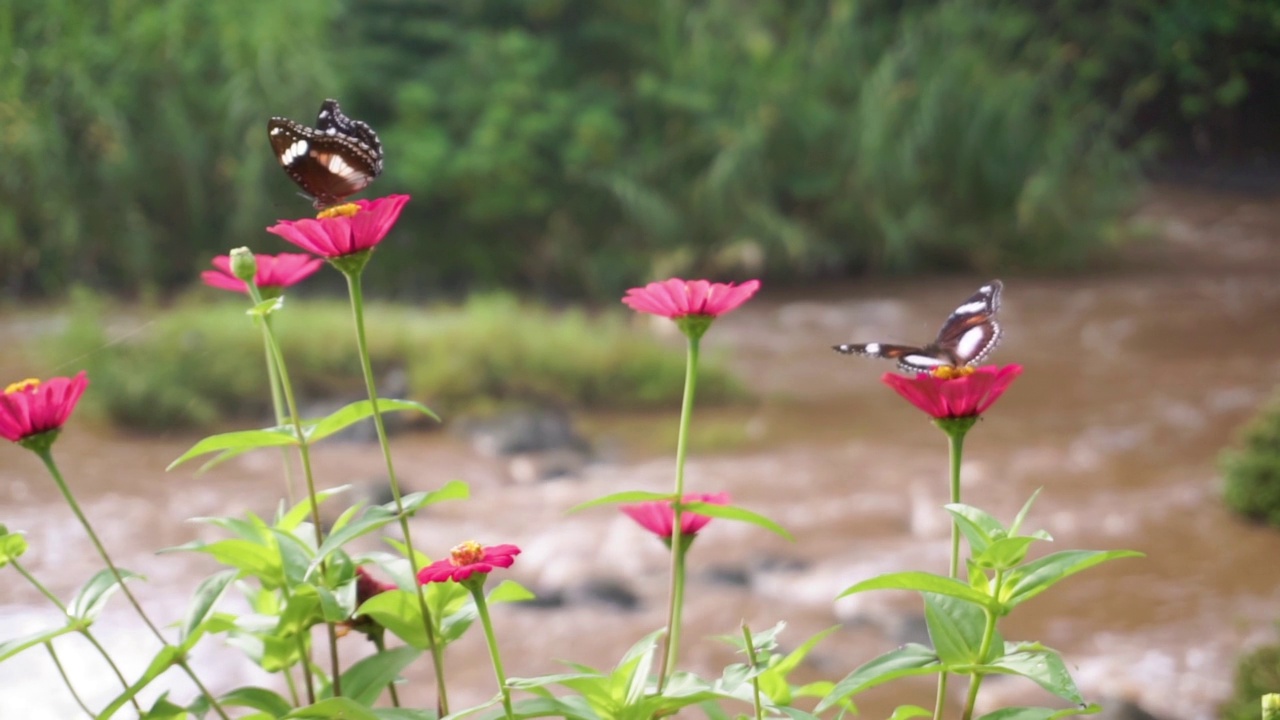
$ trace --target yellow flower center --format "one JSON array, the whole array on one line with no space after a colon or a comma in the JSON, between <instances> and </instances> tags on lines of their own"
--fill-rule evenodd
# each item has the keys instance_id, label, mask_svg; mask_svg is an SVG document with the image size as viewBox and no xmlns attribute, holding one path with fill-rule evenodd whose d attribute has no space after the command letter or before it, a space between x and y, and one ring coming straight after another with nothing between
<instances>
[{"instance_id":1,"label":"yellow flower center","mask_svg":"<svg viewBox=\"0 0 1280 720\"><path fill-rule=\"evenodd\" d=\"M975 369L968 366L955 367L957 366L941 366L934 369L931 373L934 377L943 380L950 380L965 377L974 373Z\"/></svg>"},{"instance_id":2,"label":"yellow flower center","mask_svg":"<svg viewBox=\"0 0 1280 720\"><path fill-rule=\"evenodd\" d=\"M360 211L360 207L354 203L346 203L327 208L319 212L317 216L318 219L325 219L342 216L349 217L353 216Z\"/></svg>"},{"instance_id":3,"label":"yellow flower center","mask_svg":"<svg viewBox=\"0 0 1280 720\"><path fill-rule=\"evenodd\" d=\"M4 395L13 394L37 388L40 384L40 380L33 378L29 378L9 385L4 389Z\"/></svg>"},{"instance_id":4,"label":"yellow flower center","mask_svg":"<svg viewBox=\"0 0 1280 720\"><path fill-rule=\"evenodd\" d=\"M476 563L482 560L484 556L484 551L482 546L478 543L474 541L466 541L454 547L451 551L451 556L450 561L452 565L459 567Z\"/></svg>"}]
</instances>

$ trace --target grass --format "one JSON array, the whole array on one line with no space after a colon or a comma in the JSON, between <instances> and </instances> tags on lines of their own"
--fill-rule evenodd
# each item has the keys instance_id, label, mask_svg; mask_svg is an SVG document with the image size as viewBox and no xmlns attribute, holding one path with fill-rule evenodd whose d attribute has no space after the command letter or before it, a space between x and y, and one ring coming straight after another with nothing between
<instances>
[{"instance_id":1,"label":"grass","mask_svg":"<svg viewBox=\"0 0 1280 720\"><path fill-rule=\"evenodd\" d=\"M554 309L522 303L507 295L482 295L461 304L422 308L384 304L368 305L366 319L372 361L384 396L399 394L386 378L394 371L406 380L403 397L423 402L445 417L489 411L505 406L536 403L587 409L632 410L678 407L683 386L684 354L679 346L660 342L627 315ZM247 302L191 298L166 309L150 311L114 306L84 292L74 297L66 329L47 338L39 349L46 366L88 370L93 386L85 398L87 409L124 428L151 431L176 428L209 429L233 420L260 420L271 415L261 337L245 313ZM364 395L348 304L338 300L290 300L273 317L296 390L304 400L358 399ZM744 387L713 359L702 364L699 380L699 403L722 403L746 398Z\"/></svg>"}]
</instances>

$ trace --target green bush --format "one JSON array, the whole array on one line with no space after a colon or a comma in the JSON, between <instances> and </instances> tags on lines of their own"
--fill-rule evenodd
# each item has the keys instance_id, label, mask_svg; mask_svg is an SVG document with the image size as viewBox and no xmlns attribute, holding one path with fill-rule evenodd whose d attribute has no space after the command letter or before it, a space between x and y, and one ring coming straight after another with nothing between
<instances>
[{"instance_id":1,"label":"green bush","mask_svg":"<svg viewBox=\"0 0 1280 720\"><path fill-rule=\"evenodd\" d=\"M1225 451L1220 458L1220 465L1225 479L1224 498L1228 506L1246 516L1280 528L1280 402L1273 401L1258 414L1241 432L1241 449Z\"/></svg>"},{"instance_id":2,"label":"green bush","mask_svg":"<svg viewBox=\"0 0 1280 720\"><path fill-rule=\"evenodd\" d=\"M1280 645L1267 645L1241 657L1237 664L1232 698L1221 706L1219 717L1223 720L1257 720L1261 715L1260 699L1265 694L1280 691Z\"/></svg>"},{"instance_id":3,"label":"green bush","mask_svg":"<svg viewBox=\"0 0 1280 720\"><path fill-rule=\"evenodd\" d=\"M591 409L641 409L678 405L683 387L684 355L677 348L665 347L634 327L622 313L592 316L580 311L555 311L519 303L507 295L476 296L462 306L422 309L381 304L368 305L366 317L372 363L380 376L395 368L404 371L409 381L409 398L425 402L444 417L511 404L544 403ZM130 318L128 311L107 307L88 294L78 296L66 331L43 348L50 366L76 365L88 371L94 388L84 401L119 426L147 430L183 427L208 428L231 419L258 421L271 415L261 337L245 316L245 303L188 301L171 308ZM303 399L357 399L364 394L348 304L336 301L290 300L284 311L273 316L294 386ZM745 398L743 386L712 361L700 373L698 400L713 403Z\"/></svg>"}]
</instances>

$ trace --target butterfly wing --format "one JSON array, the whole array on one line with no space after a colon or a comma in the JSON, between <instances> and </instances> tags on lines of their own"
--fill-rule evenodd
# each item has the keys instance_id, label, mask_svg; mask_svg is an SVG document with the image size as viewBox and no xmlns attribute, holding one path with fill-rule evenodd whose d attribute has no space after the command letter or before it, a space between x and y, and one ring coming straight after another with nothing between
<instances>
[{"instance_id":1,"label":"butterfly wing","mask_svg":"<svg viewBox=\"0 0 1280 720\"><path fill-rule=\"evenodd\" d=\"M836 351L843 353L897 361L900 369L926 372L937 367L951 364L950 359L944 356L939 356L936 348L884 343L867 343L863 344L845 344L833 346Z\"/></svg>"},{"instance_id":2,"label":"butterfly wing","mask_svg":"<svg viewBox=\"0 0 1280 720\"><path fill-rule=\"evenodd\" d=\"M980 288L952 312L942 326L935 341L928 348L933 354L950 358L950 364L958 367L976 364L988 356L998 344L1002 331L994 316L999 309L1002 284L999 280L994 280Z\"/></svg>"},{"instance_id":3,"label":"butterfly wing","mask_svg":"<svg viewBox=\"0 0 1280 720\"><path fill-rule=\"evenodd\" d=\"M322 106L317 121L317 128L311 128L286 118L274 117L268 123L269 140L278 160L289 176L308 194L313 197L315 206L321 208L337 204L368 186L382 172L382 148L376 134L367 124L347 118L341 111L336 101L326 100Z\"/></svg>"}]
</instances>

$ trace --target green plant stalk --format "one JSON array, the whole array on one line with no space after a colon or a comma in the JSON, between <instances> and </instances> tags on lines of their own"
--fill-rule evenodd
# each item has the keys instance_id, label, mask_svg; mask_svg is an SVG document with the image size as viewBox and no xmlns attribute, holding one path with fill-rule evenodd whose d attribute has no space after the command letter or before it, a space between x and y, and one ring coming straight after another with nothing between
<instances>
[{"instance_id":1,"label":"green plant stalk","mask_svg":"<svg viewBox=\"0 0 1280 720\"><path fill-rule=\"evenodd\" d=\"M98 553L116 580L122 592L147 627L163 646L168 647L168 642L151 620L126 584L122 575L112 560L75 499L58 468L48 447L34 449L39 456L54 479L57 486L64 499L84 529ZM214 696L203 684L191 668L183 656L176 663L184 671L208 701L211 707L224 720L230 720Z\"/></svg>"},{"instance_id":2,"label":"green plant stalk","mask_svg":"<svg viewBox=\"0 0 1280 720\"><path fill-rule=\"evenodd\" d=\"M43 643L43 644L50 656L59 674L76 704L89 716L97 715L92 712L76 691L50 640ZM138 705L135 698L130 698L136 709Z\"/></svg>"},{"instance_id":3,"label":"green plant stalk","mask_svg":"<svg viewBox=\"0 0 1280 720\"><path fill-rule=\"evenodd\" d=\"M67 612L66 606L28 571L20 563L17 559L11 559L9 564L34 587L66 616ZM121 683L126 692L130 685L119 668L112 659L109 654L92 633L87 626L78 630L81 635L97 649ZM141 716L144 712L135 698L131 697L130 701ZM54 652L51 644L48 650L52 656ZM95 714L85 709L90 716ZM54 661L58 662L55 654Z\"/></svg>"},{"instance_id":4,"label":"green plant stalk","mask_svg":"<svg viewBox=\"0 0 1280 720\"><path fill-rule=\"evenodd\" d=\"M757 668L758 662L753 642L753 638L749 628L745 621L741 625L745 642L745 647L749 662L749 666L753 671ZM753 702L754 712L756 720L763 720L763 710L758 676L753 676L751 681L753 690Z\"/></svg>"},{"instance_id":5,"label":"green plant stalk","mask_svg":"<svg viewBox=\"0 0 1280 720\"><path fill-rule=\"evenodd\" d=\"M483 590L483 574L479 581L462 583L470 590L475 602L485 635L495 674L499 686L506 717L510 720L515 718L509 689L507 684L498 646Z\"/></svg>"},{"instance_id":6,"label":"green plant stalk","mask_svg":"<svg viewBox=\"0 0 1280 720\"><path fill-rule=\"evenodd\" d=\"M267 346L280 380L279 386L283 394L291 423L298 442L297 447L307 488L308 498L317 549L323 544L322 520L320 516L309 445L303 430L286 363L277 337L271 324L264 322L263 327ZM333 623L325 622L328 641L332 688L334 697L341 697L341 669L338 651L336 630ZM263 301L257 286L250 281L248 285L255 306ZM319 567L321 577L326 573L326 563L321 561Z\"/></svg>"},{"instance_id":7,"label":"green plant stalk","mask_svg":"<svg viewBox=\"0 0 1280 720\"><path fill-rule=\"evenodd\" d=\"M378 652L382 653L386 651L384 632L380 630L375 634L371 635L371 639ZM387 684L386 688L392 701L393 707L401 707L394 680Z\"/></svg>"},{"instance_id":8,"label":"green plant stalk","mask_svg":"<svg viewBox=\"0 0 1280 720\"><path fill-rule=\"evenodd\" d=\"M303 671L303 680L309 704L315 704L317 698L315 693L314 682L310 669L308 644L302 633L298 633L294 635L297 642L300 660ZM284 668L283 673L286 679L296 704L297 698L296 686L292 678L289 668ZM287 584L282 584L280 592L286 606L291 600L291 594Z\"/></svg>"},{"instance_id":9,"label":"green plant stalk","mask_svg":"<svg viewBox=\"0 0 1280 720\"><path fill-rule=\"evenodd\" d=\"M961 502L961 469L964 438L973 422L944 421L937 424L948 436L950 501L953 504ZM950 540L949 577L958 579L960 538L958 522L952 517ZM933 720L940 720L944 711L949 675L945 672L939 673Z\"/></svg>"},{"instance_id":10,"label":"green plant stalk","mask_svg":"<svg viewBox=\"0 0 1280 720\"><path fill-rule=\"evenodd\" d=\"M985 662L994 640L997 618L995 614L988 609L984 608L984 613L986 620L978 657L980 663ZM962 720L971 720L975 706L978 692L985 675L978 671L972 678L967 696L963 713ZM999 597L1002 589L1004 571L996 571L993 586L993 596Z\"/></svg>"},{"instance_id":11,"label":"green plant stalk","mask_svg":"<svg viewBox=\"0 0 1280 720\"><path fill-rule=\"evenodd\" d=\"M342 270L348 284L359 356L379 442L388 474L389 484L396 505L399 524L408 552L408 558L416 587L416 593L426 635L432 656L437 690L437 711L440 718L448 715L448 701L444 670L442 649L436 639L433 620L425 596L425 588L416 582L420 569L411 538L409 523L404 511L401 490L395 470L385 427L378 405L378 396L368 348L365 324L361 275L359 270L350 271Z\"/></svg>"},{"instance_id":12,"label":"green plant stalk","mask_svg":"<svg viewBox=\"0 0 1280 720\"><path fill-rule=\"evenodd\" d=\"M684 486L684 472L688 448L688 437L696 386L700 338L690 335L688 342L685 383L677 443L674 498L672 502L673 512L673 525L670 547L672 553L668 621L656 691L661 692L678 659L684 589L686 544L682 535L682 525Z\"/></svg>"},{"instance_id":13,"label":"green plant stalk","mask_svg":"<svg viewBox=\"0 0 1280 720\"><path fill-rule=\"evenodd\" d=\"M285 403L279 375L270 348L270 331L267 326L271 321L270 316L261 318L261 331L263 335L263 346L274 412L277 425L282 426L288 421L285 412ZM282 465L285 478L286 500L291 507L295 503L295 492L293 479L286 448L281 448Z\"/></svg>"}]
</instances>

